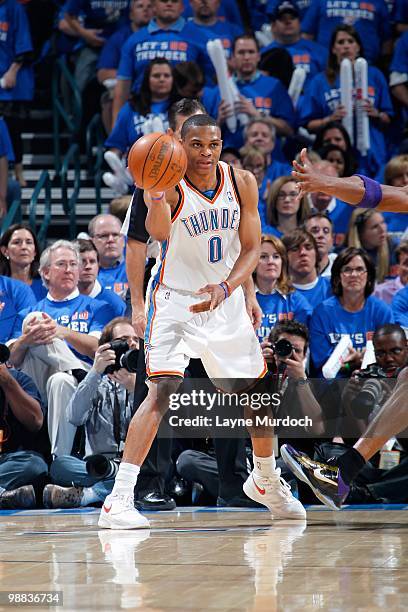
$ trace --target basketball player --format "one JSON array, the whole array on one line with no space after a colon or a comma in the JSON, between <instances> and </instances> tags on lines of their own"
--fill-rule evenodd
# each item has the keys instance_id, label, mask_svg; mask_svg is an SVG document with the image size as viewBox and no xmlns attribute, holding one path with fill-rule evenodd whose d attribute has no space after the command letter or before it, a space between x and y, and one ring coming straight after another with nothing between
<instances>
[{"instance_id":1,"label":"basketball player","mask_svg":"<svg viewBox=\"0 0 408 612\"><path fill-rule=\"evenodd\" d=\"M402 187L396 187L385 185L380 185L377 181L362 175L354 175L350 177L340 178L324 175L315 170L307 155L307 150L303 149L300 155L302 163L293 162L294 169L292 174L300 184L300 195L313 192L321 192L338 198L354 206L366 208L375 208L381 211L390 212L408 212L408 186Z\"/></svg>"},{"instance_id":2,"label":"basketball player","mask_svg":"<svg viewBox=\"0 0 408 612\"><path fill-rule=\"evenodd\" d=\"M266 367L258 341L246 311L241 285L250 275L258 263L260 244L260 223L257 206L258 192L256 181L252 174L243 170L235 170L219 160L222 146L221 133L216 121L206 115L195 115L184 122L181 132L181 140L187 154L188 164L185 177L176 187L165 192L145 192L145 201L148 207L146 228L150 235L162 243L161 256L152 272L147 328L145 336L146 366L149 390L147 397L134 416L129 428L122 462L119 468L112 493L105 500L98 523L100 527L116 529L149 528L149 521L135 509L133 501L134 489L141 466L168 406L169 395L177 390L183 378L190 357L200 357L210 378L257 380L266 374ZM289 486L280 478L280 470L276 468L271 437L258 437L253 432L254 470L244 485L244 491L250 498L267 506L275 518L305 518L306 514L300 502L292 496Z\"/></svg>"}]
</instances>

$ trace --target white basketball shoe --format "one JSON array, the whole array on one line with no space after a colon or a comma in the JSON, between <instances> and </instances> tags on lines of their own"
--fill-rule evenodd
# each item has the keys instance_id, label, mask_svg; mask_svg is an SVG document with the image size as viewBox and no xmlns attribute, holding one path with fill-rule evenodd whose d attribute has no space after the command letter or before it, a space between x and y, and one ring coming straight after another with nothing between
<instances>
[{"instance_id":1,"label":"white basketball shoe","mask_svg":"<svg viewBox=\"0 0 408 612\"><path fill-rule=\"evenodd\" d=\"M141 514L134 506L134 498L133 494L128 494L124 495L110 495L106 498L102 507L98 523L99 527L111 529L150 529L150 524L148 519Z\"/></svg>"},{"instance_id":2,"label":"white basketball shoe","mask_svg":"<svg viewBox=\"0 0 408 612\"><path fill-rule=\"evenodd\" d=\"M280 468L276 468L272 475L266 478L257 476L253 470L243 486L244 493L251 499L266 506L270 511L274 519L306 519L306 511L301 502L294 497L291 492L290 485L280 476L281 472Z\"/></svg>"}]
</instances>

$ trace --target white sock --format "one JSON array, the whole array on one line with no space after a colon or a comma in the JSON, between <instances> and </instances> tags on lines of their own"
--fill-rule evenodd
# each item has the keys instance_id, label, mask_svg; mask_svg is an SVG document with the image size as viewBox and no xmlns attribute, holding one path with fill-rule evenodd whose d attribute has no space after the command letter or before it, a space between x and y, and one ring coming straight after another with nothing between
<instances>
[{"instance_id":1,"label":"white sock","mask_svg":"<svg viewBox=\"0 0 408 612\"><path fill-rule=\"evenodd\" d=\"M275 458L273 452L270 457L257 457L253 452L254 471L256 475L263 478L267 478L273 475L276 470L276 465Z\"/></svg>"},{"instance_id":2,"label":"white sock","mask_svg":"<svg viewBox=\"0 0 408 612\"><path fill-rule=\"evenodd\" d=\"M122 462L119 467L115 480L111 495L133 494L134 488L135 487L140 470L140 466L129 463Z\"/></svg>"}]
</instances>

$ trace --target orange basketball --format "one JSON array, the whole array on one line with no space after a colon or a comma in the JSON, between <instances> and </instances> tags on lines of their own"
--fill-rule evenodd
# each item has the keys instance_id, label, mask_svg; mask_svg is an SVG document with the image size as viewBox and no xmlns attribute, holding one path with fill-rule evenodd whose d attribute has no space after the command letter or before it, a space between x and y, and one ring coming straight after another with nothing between
<instances>
[{"instance_id":1,"label":"orange basketball","mask_svg":"<svg viewBox=\"0 0 408 612\"><path fill-rule=\"evenodd\" d=\"M128 167L137 186L145 190L151 190L164 191L173 187L180 182L185 173L187 166L187 157L184 149L180 142L171 135L159 132L154 132L138 139L132 146L128 155Z\"/></svg>"}]
</instances>

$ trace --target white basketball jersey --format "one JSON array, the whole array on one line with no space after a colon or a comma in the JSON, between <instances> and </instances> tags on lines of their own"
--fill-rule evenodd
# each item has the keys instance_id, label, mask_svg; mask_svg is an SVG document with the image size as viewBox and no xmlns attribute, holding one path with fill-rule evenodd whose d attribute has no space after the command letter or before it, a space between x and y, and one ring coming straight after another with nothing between
<instances>
[{"instance_id":1,"label":"white basketball jersey","mask_svg":"<svg viewBox=\"0 0 408 612\"><path fill-rule=\"evenodd\" d=\"M171 288L193 292L208 284L218 284L227 278L240 252L241 247L238 232L240 220L240 204L232 168L224 162L219 162L217 168L217 184L212 198L208 198L191 184L187 179L183 179L178 186L179 194L179 202L172 216L172 227L169 239L162 243L160 256L152 271L153 278Z\"/></svg>"}]
</instances>

